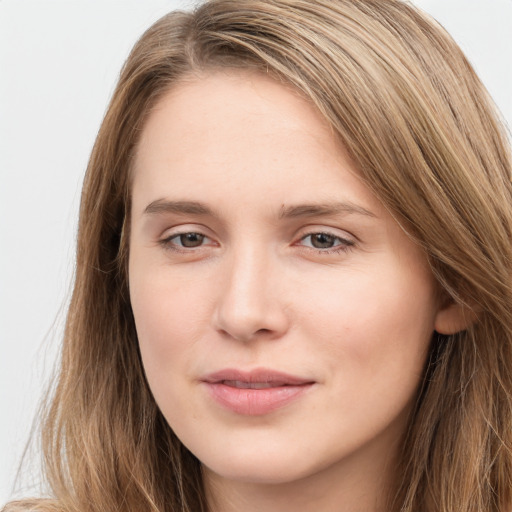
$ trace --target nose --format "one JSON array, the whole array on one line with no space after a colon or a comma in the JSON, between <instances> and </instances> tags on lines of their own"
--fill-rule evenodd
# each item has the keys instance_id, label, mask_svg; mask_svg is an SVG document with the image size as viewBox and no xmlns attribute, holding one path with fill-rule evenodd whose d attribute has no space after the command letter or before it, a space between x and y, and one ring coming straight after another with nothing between
<instances>
[{"instance_id":1,"label":"nose","mask_svg":"<svg viewBox=\"0 0 512 512\"><path fill-rule=\"evenodd\" d=\"M266 256L259 250L246 249L235 254L225 263L225 271L222 275L214 317L215 329L231 339L242 341L249 341L257 339L276 339L284 335L289 327L289 310L280 281L278 265L270 257Z\"/></svg>"}]
</instances>

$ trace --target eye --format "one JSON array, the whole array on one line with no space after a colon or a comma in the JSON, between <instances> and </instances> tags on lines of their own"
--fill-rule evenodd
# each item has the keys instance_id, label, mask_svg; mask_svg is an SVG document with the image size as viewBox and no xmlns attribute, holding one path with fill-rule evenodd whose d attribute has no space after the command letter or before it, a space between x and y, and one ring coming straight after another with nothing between
<instances>
[{"instance_id":1,"label":"eye","mask_svg":"<svg viewBox=\"0 0 512 512\"><path fill-rule=\"evenodd\" d=\"M185 232L181 233L176 233L164 239L160 242L164 247L173 249L177 250L184 249L192 249L200 247L207 243L211 243L211 239L205 235L200 233L194 232Z\"/></svg>"},{"instance_id":2,"label":"eye","mask_svg":"<svg viewBox=\"0 0 512 512\"><path fill-rule=\"evenodd\" d=\"M188 233L183 233L175 236L170 240L177 240L173 243L177 243L179 240L179 245L186 247L197 247L202 245L204 240L206 237L204 235L197 233L192 232Z\"/></svg>"},{"instance_id":3,"label":"eye","mask_svg":"<svg viewBox=\"0 0 512 512\"><path fill-rule=\"evenodd\" d=\"M302 246L326 251L327 253L330 249L339 250L346 250L354 245L354 241L326 232L317 232L305 235L300 241Z\"/></svg>"}]
</instances>

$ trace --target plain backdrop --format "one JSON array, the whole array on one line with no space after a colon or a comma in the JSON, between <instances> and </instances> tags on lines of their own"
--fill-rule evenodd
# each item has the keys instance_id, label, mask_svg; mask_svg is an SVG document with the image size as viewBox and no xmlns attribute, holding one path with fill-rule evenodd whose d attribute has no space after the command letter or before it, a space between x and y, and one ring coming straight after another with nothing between
<instances>
[{"instance_id":1,"label":"plain backdrop","mask_svg":"<svg viewBox=\"0 0 512 512\"><path fill-rule=\"evenodd\" d=\"M15 475L35 416L38 403L57 357L66 305L72 284L75 234L81 181L94 140L122 64L134 42L150 24L168 11L193 6L195 0L122 0L0 0L0 505L12 496L38 493L30 485L38 465L14 486ZM508 123L512 127L512 0L415 0L416 4L437 18L460 44L488 88Z\"/></svg>"}]
</instances>

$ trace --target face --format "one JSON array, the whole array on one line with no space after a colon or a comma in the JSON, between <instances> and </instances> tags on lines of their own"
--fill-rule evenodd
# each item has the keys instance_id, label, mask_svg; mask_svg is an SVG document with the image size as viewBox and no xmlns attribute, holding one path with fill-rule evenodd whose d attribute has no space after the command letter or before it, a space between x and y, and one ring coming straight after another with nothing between
<instances>
[{"instance_id":1,"label":"face","mask_svg":"<svg viewBox=\"0 0 512 512\"><path fill-rule=\"evenodd\" d=\"M177 436L201 460L208 474L251 482L283 483L314 476L324 471L367 468L384 459L397 444L422 373L429 344L439 312L435 282L423 254L360 179L352 162L315 109L294 91L264 76L236 71L220 71L179 83L155 106L143 131L134 167L129 268L130 293L144 367L157 404Z\"/></svg>"}]
</instances>

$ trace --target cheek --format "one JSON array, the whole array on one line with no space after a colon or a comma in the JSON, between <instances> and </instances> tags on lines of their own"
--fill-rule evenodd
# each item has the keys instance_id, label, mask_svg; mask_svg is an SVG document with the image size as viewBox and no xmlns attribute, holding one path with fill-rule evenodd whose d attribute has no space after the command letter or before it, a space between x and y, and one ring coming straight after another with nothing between
<instances>
[{"instance_id":1,"label":"cheek","mask_svg":"<svg viewBox=\"0 0 512 512\"><path fill-rule=\"evenodd\" d=\"M205 350L201 351L199 340L203 337L204 327L198 320L201 310L201 305L197 303L197 294L192 292L190 287L177 288L177 280L168 280L160 273L154 278L146 273L143 279L131 278L131 298L142 361L147 380L155 401L169 424L181 432L191 428L189 422L198 422L201 411L190 398L190 381L193 377L193 370L198 361L205 356Z\"/></svg>"},{"instance_id":2,"label":"cheek","mask_svg":"<svg viewBox=\"0 0 512 512\"><path fill-rule=\"evenodd\" d=\"M205 318L207 302L198 300L197 290L191 281L181 282L180 277L167 275L165 269L152 272L145 271L139 275L135 269L130 276L130 296L143 363L149 383L156 396L160 386L168 388L169 382L176 374L174 370L180 368L192 359L197 342L204 336L205 324L198 319Z\"/></svg>"},{"instance_id":3,"label":"cheek","mask_svg":"<svg viewBox=\"0 0 512 512\"><path fill-rule=\"evenodd\" d=\"M315 294L315 309L311 310L307 318L309 333L323 343L325 353L329 355L333 374L340 375L350 373L354 379L372 383L388 381L397 382L405 378L416 381L420 378L434 328L435 308L433 280L428 272L406 272L401 268L388 265L387 272L353 272L344 274L343 282L326 282L321 294L312 287L308 293ZM345 368L345 372L337 372L340 366Z\"/></svg>"},{"instance_id":4,"label":"cheek","mask_svg":"<svg viewBox=\"0 0 512 512\"><path fill-rule=\"evenodd\" d=\"M433 305L429 287L411 292L410 284L414 288L414 280L397 281L396 276L391 276L389 281L360 275L344 281L345 287L341 294L339 286L333 286L325 296L315 304L315 311L308 319L308 338L316 341L311 346L322 358L329 395L327 402L333 419L325 429L334 437L339 434L338 429L360 437L361 441L378 435L381 430L395 421L402 425L420 383L433 330ZM395 288L390 288L390 281L394 281ZM315 413L324 414L320 407Z\"/></svg>"}]
</instances>

